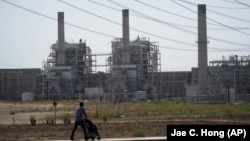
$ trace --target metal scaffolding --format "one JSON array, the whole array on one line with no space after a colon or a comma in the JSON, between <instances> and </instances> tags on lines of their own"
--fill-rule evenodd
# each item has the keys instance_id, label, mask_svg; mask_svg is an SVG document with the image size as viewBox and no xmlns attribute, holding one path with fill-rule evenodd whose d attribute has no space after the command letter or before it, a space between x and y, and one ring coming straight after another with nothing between
<instances>
[{"instance_id":1,"label":"metal scaffolding","mask_svg":"<svg viewBox=\"0 0 250 141\"><path fill-rule=\"evenodd\" d=\"M223 56L222 60L210 61L210 71L212 74L212 76L217 76L215 77L217 78L210 82L210 83L219 85L221 87L227 87L233 89L234 89L235 96L235 100L250 98L248 95L250 94L250 56L239 56L235 55L233 56L229 56L228 60L227 58Z\"/></svg>"},{"instance_id":2,"label":"metal scaffolding","mask_svg":"<svg viewBox=\"0 0 250 141\"><path fill-rule=\"evenodd\" d=\"M70 43L65 43L65 66L70 66L74 67L74 68L77 73L78 77L82 80L84 79L84 75L87 74L92 73L92 64L93 62L91 53L91 49L87 46L85 42L82 42L81 39L79 43L74 43L68 44ZM56 66L59 66L56 61L58 57L58 44L56 43L51 46L51 50L46 62L43 63L43 70L46 72L48 72Z\"/></svg>"},{"instance_id":3,"label":"metal scaffolding","mask_svg":"<svg viewBox=\"0 0 250 141\"><path fill-rule=\"evenodd\" d=\"M79 43L65 43L64 46L65 61L64 65L59 65L58 60L59 54L58 43L56 43L51 46L51 50L49 55L47 59L47 61L43 62L43 72L45 77L44 78L44 89L48 89L46 93L51 93L58 94L58 93L71 95L77 92L84 92L84 87L85 87L91 84L90 82L92 75L92 66L93 62L91 52L91 50L84 41L83 43L81 39Z\"/></svg>"},{"instance_id":4,"label":"metal scaffolding","mask_svg":"<svg viewBox=\"0 0 250 141\"><path fill-rule=\"evenodd\" d=\"M110 66L110 70L107 71L110 73L108 84L109 82L109 92L118 93L133 92L137 90L144 90L148 91L148 90L153 88L153 73L160 72L161 70L161 63L159 50L159 46L157 42L151 42L145 38L138 37L137 39L129 43L130 54L129 59L130 57L130 63L124 63L122 59L123 59L122 55L124 50L122 47L122 38L115 38L112 42L112 56L108 57L105 63Z\"/></svg>"}]
</instances>

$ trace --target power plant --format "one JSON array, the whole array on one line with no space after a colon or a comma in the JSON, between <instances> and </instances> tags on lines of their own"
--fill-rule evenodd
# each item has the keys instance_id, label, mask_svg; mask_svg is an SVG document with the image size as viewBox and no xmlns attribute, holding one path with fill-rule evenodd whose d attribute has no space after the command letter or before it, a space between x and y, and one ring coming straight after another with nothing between
<instances>
[{"instance_id":1,"label":"power plant","mask_svg":"<svg viewBox=\"0 0 250 141\"><path fill-rule=\"evenodd\" d=\"M192 103L223 103L239 101L250 101L250 56L240 56L234 55L227 58L223 56L222 60L208 61L207 44L206 5L198 5L198 39L197 43L198 51L198 68L193 68L189 71L165 72L161 72L161 54L159 48L159 43L156 41L152 41L148 38L138 36L130 41L129 20L129 9L122 9L122 38L113 38L111 45L111 52L107 57L106 62L107 72L96 72L95 58L99 54L93 54L90 47L87 44L85 40L79 39L79 43L68 43L65 41L64 16L64 12L58 12L58 38L57 42L51 45L50 52L47 59L43 63L42 69L0 69L0 99L11 100L20 100L23 93L28 92L33 93L34 99L62 100L69 99L90 99L115 100L149 100L160 99L168 101L179 99Z\"/></svg>"},{"instance_id":2,"label":"power plant","mask_svg":"<svg viewBox=\"0 0 250 141\"><path fill-rule=\"evenodd\" d=\"M153 90L153 81L152 74L155 72L160 72L160 57L159 48L157 42L151 42L145 38L140 38L139 36L133 41L129 41L129 11L125 9L123 12L123 38L117 38L112 41L112 56L109 57L108 62L110 66L110 75L108 78L108 93L132 93L136 91L149 91L149 95L151 94L151 90ZM126 97L132 98L133 96L130 95Z\"/></svg>"},{"instance_id":3,"label":"power plant","mask_svg":"<svg viewBox=\"0 0 250 141\"><path fill-rule=\"evenodd\" d=\"M46 84L45 89L46 89L46 93L55 94L65 95L65 97L70 96L65 94L71 94L77 91L83 91L83 87L87 79L87 75L92 72L92 67L91 50L80 38L79 43L70 44L65 42L64 37L64 12L58 12L58 39L57 43L53 44L51 47L51 51L49 55L47 60L43 64L43 71L44 75L43 80Z\"/></svg>"}]
</instances>

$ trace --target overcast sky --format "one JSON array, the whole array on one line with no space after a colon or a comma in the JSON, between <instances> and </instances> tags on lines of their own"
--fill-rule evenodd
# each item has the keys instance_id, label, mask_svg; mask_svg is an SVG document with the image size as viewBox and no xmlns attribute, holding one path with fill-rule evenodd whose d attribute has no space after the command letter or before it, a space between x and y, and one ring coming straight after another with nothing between
<instances>
[{"instance_id":1,"label":"overcast sky","mask_svg":"<svg viewBox=\"0 0 250 141\"><path fill-rule=\"evenodd\" d=\"M130 41L135 40L137 36L144 37L153 42L158 42L161 55L161 71L190 71L192 67L197 67L197 24L197 4L206 4L207 12L207 34L209 43L208 46L208 61L221 60L223 55L228 58L231 55L246 56L250 55L250 0L245 0L168 0L0 0L0 69L11 68L42 68L42 62L46 60L49 54L51 45L57 41L57 12L64 12L65 26L65 40L69 43L77 43L80 39L85 40L87 44L91 49L93 54L111 53L111 41L115 38L122 38L122 9L129 9L130 17ZM105 64L105 60L107 56L97 57L97 64ZM107 70L103 68L96 68L101 71Z\"/></svg>"}]
</instances>

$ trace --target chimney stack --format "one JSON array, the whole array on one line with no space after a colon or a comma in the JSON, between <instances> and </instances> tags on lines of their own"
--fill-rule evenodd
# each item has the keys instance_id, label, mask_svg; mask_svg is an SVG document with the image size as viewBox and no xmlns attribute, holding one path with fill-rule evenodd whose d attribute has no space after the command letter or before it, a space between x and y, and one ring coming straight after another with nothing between
<instances>
[{"instance_id":1,"label":"chimney stack","mask_svg":"<svg viewBox=\"0 0 250 141\"><path fill-rule=\"evenodd\" d=\"M202 4L200 5L198 5L198 82L199 96L203 96L208 95L208 75L207 58L207 34L206 17L206 5Z\"/></svg>"},{"instance_id":2,"label":"chimney stack","mask_svg":"<svg viewBox=\"0 0 250 141\"><path fill-rule=\"evenodd\" d=\"M123 63L126 64L130 64L130 52L129 41L130 43L129 38L129 10L127 9L123 9L122 12L123 18L122 16L123 30L122 45L122 53Z\"/></svg>"},{"instance_id":3,"label":"chimney stack","mask_svg":"<svg viewBox=\"0 0 250 141\"><path fill-rule=\"evenodd\" d=\"M58 53L57 64L58 66L62 66L65 65L65 50L64 46L65 42L64 33L64 12L58 12Z\"/></svg>"}]
</instances>

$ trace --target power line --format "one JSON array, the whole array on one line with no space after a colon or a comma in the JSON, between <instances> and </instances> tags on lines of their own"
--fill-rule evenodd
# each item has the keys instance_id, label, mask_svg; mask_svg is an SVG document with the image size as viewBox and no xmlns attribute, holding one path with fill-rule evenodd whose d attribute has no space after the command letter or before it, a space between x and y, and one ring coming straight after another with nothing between
<instances>
[{"instance_id":1,"label":"power line","mask_svg":"<svg viewBox=\"0 0 250 141\"><path fill-rule=\"evenodd\" d=\"M106 5L92 0L86 0L88 1L95 4L100 5L100 6L108 8L119 12L122 10L118 9L117 9ZM198 27L187 25L185 25L173 23L168 23L170 24L178 26L186 27L191 28L196 28ZM142 16L136 14L130 13L131 15L141 18L146 18ZM184 18L190 19L191 20L196 21L196 19L194 19L186 17L179 15L180 16Z\"/></svg>"},{"instance_id":2,"label":"power line","mask_svg":"<svg viewBox=\"0 0 250 141\"><path fill-rule=\"evenodd\" d=\"M6 3L8 4L24 10L40 16L54 21L57 21L57 19L46 15L35 11L21 6L10 2L5 0L1 0L1 1ZM97 34L104 36L109 37L115 38L115 36L104 33L103 33L89 29L76 25L66 22L64 22L65 24L79 29L91 32Z\"/></svg>"},{"instance_id":3,"label":"power line","mask_svg":"<svg viewBox=\"0 0 250 141\"><path fill-rule=\"evenodd\" d=\"M76 25L66 22L64 23L66 24L76 28L91 32L97 34L108 37L115 38L115 36L108 34L100 32L93 30L88 29L80 26Z\"/></svg>"},{"instance_id":4,"label":"power line","mask_svg":"<svg viewBox=\"0 0 250 141\"><path fill-rule=\"evenodd\" d=\"M197 19L195 19L184 16L171 12L170 12L166 10L164 10L160 8L153 6L144 2L142 2L138 0L134 0L134 1L147 6L158 10L166 13L171 14L175 16L176 16L186 19L191 20L197 22ZM222 25L211 23L207 23L209 24L217 26L221 26Z\"/></svg>"},{"instance_id":5,"label":"power line","mask_svg":"<svg viewBox=\"0 0 250 141\"><path fill-rule=\"evenodd\" d=\"M250 8L235 7L226 7L220 6L210 5L206 5L209 7L214 8L227 9L231 9L235 10L236 9L240 9L242 10L245 9L243 10L248 9ZM196 5L198 4L194 3L188 1L182 0L178 0L189 4ZM235 5L235 2L226 0L223 0L227 2L234 3Z\"/></svg>"},{"instance_id":6,"label":"power line","mask_svg":"<svg viewBox=\"0 0 250 141\"><path fill-rule=\"evenodd\" d=\"M231 27L221 23L217 21L207 17L207 19L208 19L223 26L231 29L238 32L246 35L249 36L250 34L246 33ZM172 2L190 11L194 13L196 13L196 12L189 8L188 8L185 6L173 0L171 0Z\"/></svg>"},{"instance_id":7,"label":"power line","mask_svg":"<svg viewBox=\"0 0 250 141\"><path fill-rule=\"evenodd\" d=\"M238 3L230 0L220 0L222 1L235 4L239 4Z\"/></svg>"},{"instance_id":8,"label":"power line","mask_svg":"<svg viewBox=\"0 0 250 141\"><path fill-rule=\"evenodd\" d=\"M243 51L241 52L249 51L249 48L231 49L222 49L218 48L208 47L209 51L208 49L208 52L235 52L235 51L239 52ZM196 49L187 49L175 47L172 47L161 45L158 47L165 49L175 50L180 51L195 52L199 51Z\"/></svg>"},{"instance_id":9,"label":"power line","mask_svg":"<svg viewBox=\"0 0 250 141\"><path fill-rule=\"evenodd\" d=\"M91 12L85 10L79 7L73 5L62 0L57 0L60 2L72 7L77 9L83 12L87 13L91 15L102 19L110 22L117 25L122 26L122 24L109 19L98 15ZM162 36L153 34L142 30L140 30L136 28L130 27L130 29L131 29L138 32L153 36L159 38L170 41L186 45L192 46L196 46L195 44L191 44L186 42L179 41L174 39L167 38Z\"/></svg>"},{"instance_id":10,"label":"power line","mask_svg":"<svg viewBox=\"0 0 250 141\"><path fill-rule=\"evenodd\" d=\"M11 5L19 8L32 13L38 15L42 17L44 17L51 20L56 21L58 20L54 18L41 13L35 11L21 6L4 0L1 0L4 2ZM98 34L103 36L115 38L115 36L104 33L98 32L93 30L87 29L83 27L76 25L66 22L64 23L66 24L73 27L87 31ZM160 47L171 49L177 50L188 51L196 51L194 50L184 49L179 48L167 47L162 46ZM184 41L184 44L192 46L196 46L195 45L186 43ZM223 51L231 51L229 50L220 50ZM217 49L215 48L210 48L213 49ZM175 40L172 41L176 42ZM161 35L160 37L162 38ZM141 32L140 30L139 32ZM245 47L244 49L246 49ZM234 51L236 51L235 49Z\"/></svg>"},{"instance_id":11,"label":"power line","mask_svg":"<svg viewBox=\"0 0 250 141\"><path fill-rule=\"evenodd\" d=\"M114 10L120 12L120 9L117 9L110 6L108 6L104 4L91 0L86 0L92 3L94 3L101 6Z\"/></svg>"},{"instance_id":12,"label":"power line","mask_svg":"<svg viewBox=\"0 0 250 141\"><path fill-rule=\"evenodd\" d=\"M183 51L193 52L197 52L197 50L191 49L186 49L173 47L163 46L161 45L158 47L162 48L174 50Z\"/></svg>"},{"instance_id":13,"label":"power line","mask_svg":"<svg viewBox=\"0 0 250 141\"><path fill-rule=\"evenodd\" d=\"M245 9L249 10L249 8L245 8L235 7L225 7L212 5L208 5L208 7L213 8L226 9L239 10L247 10Z\"/></svg>"},{"instance_id":14,"label":"power line","mask_svg":"<svg viewBox=\"0 0 250 141\"><path fill-rule=\"evenodd\" d=\"M2 0L2 2L4 2L8 4L24 10L40 16L54 21L57 21L57 19L46 15L35 11L21 6L7 1L6 0ZM91 32L97 34L108 37L117 38L114 36L109 34L103 33L96 31L92 30L76 25L69 23L64 21L65 24L76 28ZM191 46L196 46L193 44L191 44L175 40L166 38L161 36L156 35L145 32L147 34L158 37L158 38L162 38L163 39L168 40L179 43ZM140 32L144 32L139 30L138 30Z\"/></svg>"},{"instance_id":15,"label":"power line","mask_svg":"<svg viewBox=\"0 0 250 141\"><path fill-rule=\"evenodd\" d=\"M47 18L54 21L56 21L58 20L54 18L43 14L27 8L21 6L4 0L1 1L5 2L6 2L6 3L11 5L22 9L37 15ZM114 36L99 32L98 32L84 28L67 22L64 23L66 24L73 27L85 30L101 35L109 37L115 38ZM188 51L187 49L169 48L171 47L168 48L171 49L186 51L184 50ZM190 51L192 50L188 50Z\"/></svg>"},{"instance_id":16,"label":"power line","mask_svg":"<svg viewBox=\"0 0 250 141\"><path fill-rule=\"evenodd\" d=\"M104 4L91 0L86 0L92 3L96 4L103 7L114 10L114 11L121 12L121 10L119 9L114 8L110 6ZM136 17L142 18L144 17L131 13L129 14L132 15Z\"/></svg>"},{"instance_id":17,"label":"power line","mask_svg":"<svg viewBox=\"0 0 250 141\"><path fill-rule=\"evenodd\" d=\"M235 17L228 15L217 12L209 9L207 9L208 11L219 15L233 19L239 21L250 23L250 21L248 20L243 19Z\"/></svg>"},{"instance_id":18,"label":"power line","mask_svg":"<svg viewBox=\"0 0 250 141\"><path fill-rule=\"evenodd\" d=\"M162 9L151 5L144 2L142 2L138 0L133 0L139 3L158 10L160 11L164 11L163 12L172 14L177 16L179 16L173 13ZM234 17L228 15L222 14L218 12L210 10L212 12L228 17L239 20L250 23L250 21ZM183 16L180 17L190 19L197 21L198 20L190 18ZM208 29L221 30L226 30L224 29L218 29L214 28L210 28ZM236 27L232 27L237 29L241 29L243 28ZM181 25L185 27L189 27L191 26ZM193 3L191 4L197 6L197 4L193 4ZM215 24L209 23L206 24L210 24L214 25ZM180 25L174 24L178 26ZM216 24L217 26L219 25L217 24ZM191 2L186 2L189 3ZM228 29L231 30L233 29ZM195 28L197 28L196 26Z\"/></svg>"},{"instance_id":19,"label":"power line","mask_svg":"<svg viewBox=\"0 0 250 141\"><path fill-rule=\"evenodd\" d=\"M57 21L57 19L46 15L32 10L21 6L7 1L6 0L2 0L2 2L4 2L8 4L24 10L29 12L40 16L54 21ZM87 31L100 35L107 37L110 37L115 38L115 36L109 34L103 33L93 30L88 29L80 26L76 25L66 22L65 23L66 25L77 28L83 30ZM182 49L176 49L179 50L184 50ZM164 46L163 47L164 49Z\"/></svg>"},{"instance_id":20,"label":"power line","mask_svg":"<svg viewBox=\"0 0 250 141\"><path fill-rule=\"evenodd\" d=\"M171 27L172 28L174 28L181 31L192 34L196 35L198 34L194 32L189 30L184 29L170 23L157 19L143 13L137 11L133 9L123 5L119 3L112 0L107 0L110 1L112 3L122 7L123 8L129 9L133 12L137 13L138 15L142 15L140 16L149 20L153 20L152 21L160 23Z\"/></svg>"},{"instance_id":21,"label":"power line","mask_svg":"<svg viewBox=\"0 0 250 141\"><path fill-rule=\"evenodd\" d=\"M145 3L138 0L134 0L134 1L139 3L150 7L158 10L172 15L186 19L194 21L198 21L195 19L191 18L180 15L166 10L161 9L151 5Z\"/></svg>"},{"instance_id":22,"label":"power line","mask_svg":"<svg viewBox=\"0 0 250 141\"><path fill-rule=\"evenodd\" d=\"M107 5L100 3L97 2L92 0L87 0L90 2L106 8L114 10L120 12L120 9L117 9ZM193 28L197 29L197 26L186 25L174 23L167 22L172 25L179 26L187 28ZM213 30L230 30L232 29L224 28L208 28L206 29ZM250 27L233 27L239 30L250 30ZM142 16L131 13L129 13L133 16L135 16L140 18L144 18L146 17L142 17ZM190 18L183 16L181 16L188 19L197 21L198 20ZM156 8L161 11L165 11L165 10L155 7ZM136 0L134 1L138 2L143 3L140 1ZM166 11L167 13L169 12L167 11ZM144 4L146 4L145 2Z\"/></svg>"},{"instance_id":23,"label":"power line","mask_svg":"<svg viewBox=\"0 0 250 141\"><path fill-rule=\"evenodd\" d=\"M250 8L250 5L243 3L237 0L233 0L236 2L240 4Z\"/></svg>"},{"instance_id":24,"label":"power line","mask_svg":"<svg viewBox=\"0 0 250 141\"><path fill-rule=\"evenodd\" d=\"M114 10L114 11L121 12L121 10L119 9L114 8L110 6L104 4L91 0L86 0L92 3L96 4L103 7ZM168 23L173 25L180 26L190 28L196 28L198 27L187 25L185 25L173 23ZM139 15L131 13L130 14L130 15L135 16L141 18L146 18ZM193 20L195 20L194 18Z\"/></svg>"},{"instance_id":25,"label":"power line","mask_svg":"<svg viewBox=\"0 0 250 141\"><path fill-rule=\"evenodd\" d=\"M250 23L250 21L248 20L243 19L236 17L235 17L221 13L208 9L207 10L207 11L220 15L225 17L233 19L239 21ZM193 6L197 7L198 4L196 3L188 2L183 0L179 0L179 1L184 2Z\"/></svg>"},{"instance_id":26,"label":"power line","mask_svg":"<svg viewBox=\"0 0 250 141\"><path fill-rule=\"evenodd\" d=\"M230 49L232 50L224 49L216 48L212 47L208 47L208 49L213 49L218 51L210 51L212 52L216 52L231 51L237 51L237 49ZM187 49L179 48L169 47L163 46L159 46L162 48L166 48L174 50L189 51L197 51L195 50ZM99 5L103 6L107 8L111 8L112 7L99 3L95 2L91 0L87 0L89 1ZM113 8L111 9L113 9L120 12L120 10ZM141 13L137 11L137 13L141 14ZM150 20L153 19L151 16ZM122 7L125 8L129 8L127 7ZM138 17L141 17L139 16L135 15ZM247 49L249 48L245 48L243 49ZM136 14L131 14L134 15ZM145 19L145 14L144 17ZM131 9L130 7L129 9ZM148 16L147 14L146 16ZM147 19L149 19L148 17Z\"/></svg>"},{"instance_id":27,"label":"power line","mask_svg":"<svg viewBox=\"0 0 250 141\"><path fill-rule=\"evenodd\" d=\"M166 25L170 26L169 24L165 22L151 17L145 14L139 12L123 5L119 3L112 0L106 0L108 1L123 8L125 8L129 9L138 14L140 14L147 19L149 19L157 22L162 23ZM221 42L229 44L237 45L242 46L250 47L250 45L246 44L238 43L234 42L221 39L213 37L209 37L208 35L208 38ZM171 27L182 31L188 33L192 34L197 35L197 33L191 31L178 27L179 28L175 27L171 26Z\"/></svg>"},{"instance_id":28,"label":"power line","mask_svg":"<svg viewBox=\"0 0 250 141\"><path fill-rule=\"evenodd\" d=\"M88 0L88 1L101 6L104 7L115 10L116 11L120 12L122 10L114 8L101 3L96 2L91 0ZM170 23L168 24L179 26L190 28L198 28L196 26L184 25L182 24ZM145 18L145 17L131 13L130 14L130 15L135 16L141 18ZM190 21L191 20L197 21L195 19L191 19L190 17ZM214 30L216 30L215 27ZM189 17L184 17L187 18ZM246 29L248 28L243 28Z\"/></svg>"}]
</instances>

